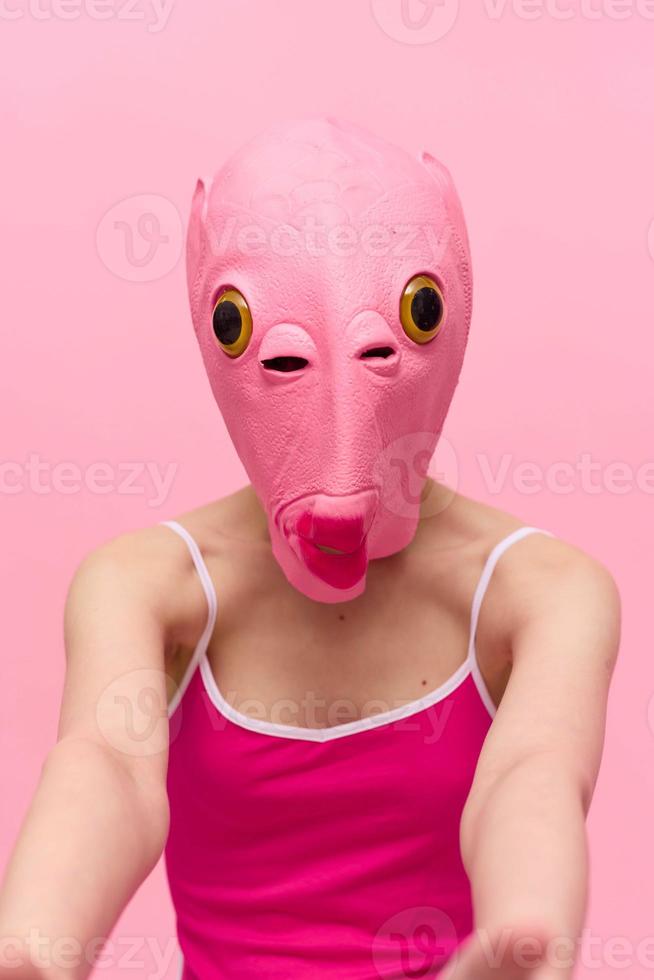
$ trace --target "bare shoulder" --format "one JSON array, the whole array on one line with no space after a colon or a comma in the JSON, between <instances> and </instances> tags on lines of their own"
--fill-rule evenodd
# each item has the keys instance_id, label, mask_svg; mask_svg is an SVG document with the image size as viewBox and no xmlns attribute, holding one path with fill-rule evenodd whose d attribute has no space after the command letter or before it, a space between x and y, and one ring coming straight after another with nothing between
<instances>
[{"instance_id":1,"label":"bare shoulder","mask_svg":"<svg viewBox=\"0 0 654 980\"><path fill-rule=\"evenodd\" d=\"M520 632L541 621L548 621L551 630L557 622L563 628L582 630L593 622L595 631L602 634L610 648L615 648L620 620L620 596L612 574L602 561L554 535L549 528L535 528L546 533L531 533L511 539L511 535L528 525L524 521L504 511L451 492L447 506L432 519L424 522L423 544L440 541L458 558L450 564L459 571L467 596L495 546L508 539L511 545L503 551L493 570L482 607L479 626L483 645L500 657L508 652L513 640Z\"/></svg>"},{"instance_id":2,"label":"bare shoulder","mask_svg":"<svg viewBox=\"0 0 654 980\"><path fill-rule=\"evenodd\" d=\"M599 558L562 539L546 528L536 528L536 532L516 537L502 553L494 568L480 618L480 629L492 649L493 642L506 649L512 659L520 646L532 648L539 638L550 643L558 634L563 645L577 644L577 649L588 651L588 660L594 659L611 669L617 655L620 627L621 606L618 588L612 573ZM477 517L484 525L487 520L494 529L484 551L525 526L524 522L481 505L473 505L484 510Z\"/></svg>"},{"instance_id":3,"label":"bare shoulder","mask_svg":"<svg viewBox=\"0 0 654 980\"><path fill-rule=\"evenodd\" d=\"M207 603L187 542L171 528L161 523L115 537L89 553L78 566L70 586L66 606L66 627L68 631L91 614L97 619L114 614L131 612L143 620L149 617L159 625L169 646L194 646L206 625ZM229 552L230 511L233 507L228 497L174 518L195 540L204 559L209 561Z\"/></svg>"},{"instance_id":4,"label":"bare shoulder","mask_svg":"<svg viewBox=\"0 0 654 980\"><path fill-rule=\"evenodd\" d=\"M516 628L537 617L565 611L568 615L581 616L593 615L605 622L618 616L620 608L619 592L612 573L602 561L554 535L538 533L528 535L511 546L503 556L496 569L496 592L504 595Z\"/></svg>"}]
</instances>

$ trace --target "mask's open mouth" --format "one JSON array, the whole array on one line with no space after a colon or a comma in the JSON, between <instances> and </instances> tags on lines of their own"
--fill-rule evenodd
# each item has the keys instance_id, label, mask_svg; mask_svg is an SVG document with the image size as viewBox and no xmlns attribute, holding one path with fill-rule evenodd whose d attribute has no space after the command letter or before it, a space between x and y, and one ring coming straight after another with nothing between
<instances>
[{"instance_id":1,"label":"mask's open mouth","mask_svg":"<svg viewBox=\"0 0 654 980\"><path fill-rule=\"evenodd\" d=\"M347 552L334 548L329 547L324 545L316 544L315 547L319 550L326 554L341 556L347 554Z\"/></svg>"},{"instance_id":2,"label":"mask's open mouth","mask_svg":"<svg viewBox=\"0 0 654 980\"><path fill-rule=\"evenodd\" d=\"M315 495L295 501L282 510L278 518L278 525L291 548L308 570L322 581L337 589L345 590L354 587L365 576L368 564L367 538L377 507L377 495L375 491L364 491L346 496Z\"/></svg>"}]
</instances>

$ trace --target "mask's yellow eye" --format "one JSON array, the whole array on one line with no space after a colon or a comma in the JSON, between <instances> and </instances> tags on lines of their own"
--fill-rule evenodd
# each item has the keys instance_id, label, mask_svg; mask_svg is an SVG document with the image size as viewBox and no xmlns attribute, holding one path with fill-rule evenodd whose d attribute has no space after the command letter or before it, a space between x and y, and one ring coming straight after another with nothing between
<instances>
[{"instance_id":1,"label":"mask's yellow eye","mask_svg":"<svg viewBox=\"0 0 654 980\"><path fill-rule=\"evenodd\" d=\"M252 335L252 319L249 307L245 298L237 289L230 288L221 293L213 309L212 320L213 333L220 347L231 357L238 357L246 350Z\"/></svg>"},{"instance_id":2,"label":"mask's yellow eye","mask_svg":"<svg viewBox=\"0 0 654 980\"><path fill-rule=\"evenodd\" d=\"M403 329L409 338L416 343L423 344L428 342L435 338L439 332L445 317L445 305L442 291L436 282L428 276L419 275L412 278L405 288L401 298L400 307L400 317Z\"/></svg>"}]
</instances>

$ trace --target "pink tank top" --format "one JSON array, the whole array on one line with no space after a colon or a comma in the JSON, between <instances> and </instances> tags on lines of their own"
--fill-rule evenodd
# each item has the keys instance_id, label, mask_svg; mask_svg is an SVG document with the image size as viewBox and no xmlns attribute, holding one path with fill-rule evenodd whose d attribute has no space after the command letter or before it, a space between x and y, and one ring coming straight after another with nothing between
<instances>
[{"instance_id":1,"label":"pink tank top","mask_svg":"<svg viewBox=\"0 0 654 980\"><path fill-rule=\"evenodd\" d=\"M539 528L522 527L501 541L488 556L472 601L468 657L444 684L420 699L368 718L327 728L296 728L246 716L231 706L218 689L206 655L218 611L215 590L197 544L179 523L166 522L188 545L208 600L208 622L170 709L171 738L168 782L171 816L165 855L170 889L176 911L182 980L380 980L434 976L473 927L470 889L459 849L459 823L481 749L495 710L478 667L474 641L480 606L495 564L507 547Z\"/></svg>"}]
</instances>

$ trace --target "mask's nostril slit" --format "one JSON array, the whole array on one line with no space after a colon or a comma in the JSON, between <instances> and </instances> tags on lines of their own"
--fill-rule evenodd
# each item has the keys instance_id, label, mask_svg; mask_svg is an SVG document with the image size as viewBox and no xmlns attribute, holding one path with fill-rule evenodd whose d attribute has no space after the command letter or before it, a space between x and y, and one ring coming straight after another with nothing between
<instances>
[{"instance_id":1,"label":"mask's nostril slit","mask_svg":"<svg viewBox=\"0 0 654 980\"><path fill-rule=\"evenodd\" d=\"M389 346L372 347L364 352L359 356L363 359L368 358L387 358L392 356L395 352L393 348Z\"/></svg>"},{"instance_id":2,"label":"mask's nostril slit","mask_svg":"<svg viewBox=\"0 0 654 980\"><path fill-rule=\"evenodd\" d=\"M264 359L261 363L266 370L282 372L290 372L300 370L308 365L308 360L302 357L290 356L278 356L272 358Z\"/></svg>"}]
</instances>

